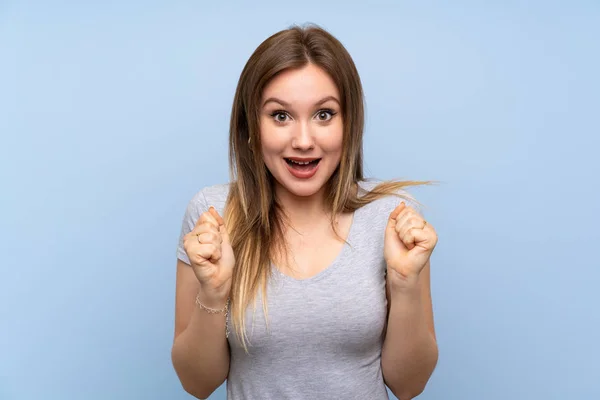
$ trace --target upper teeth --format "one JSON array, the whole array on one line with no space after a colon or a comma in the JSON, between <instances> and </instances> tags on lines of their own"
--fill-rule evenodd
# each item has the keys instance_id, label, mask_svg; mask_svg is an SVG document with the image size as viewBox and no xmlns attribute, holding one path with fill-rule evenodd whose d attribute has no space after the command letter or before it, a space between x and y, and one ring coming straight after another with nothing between
<instances>
[{"instance_id":1,"label":"upper teeth","mask_svg":"<svg viewBox=\"0 0 600 400\"><path fill-rule=\"evenodd\" d=\"M291 162L301 165L306 165L310 163L310 161L302 162L298 161L290 160Z\"/></svg>"}]
</instances>

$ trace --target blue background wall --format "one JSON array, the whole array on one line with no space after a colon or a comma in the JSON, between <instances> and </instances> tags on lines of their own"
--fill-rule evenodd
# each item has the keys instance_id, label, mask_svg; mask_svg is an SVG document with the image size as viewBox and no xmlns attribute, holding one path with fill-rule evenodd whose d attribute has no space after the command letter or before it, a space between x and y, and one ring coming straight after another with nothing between
<instances>
[{"instance_id":1,"label":"blue background wall","mask_svg":"<svg viewBox=\"0 0 600 400\"><path fill-rule=\"evenodd\" d=\"M473 1L375 1L359 3L302 1L289 5L265 2L213 4L196 1L129 1L0 2L0 399L186 399L170 363L174 305L175 247L186 203L201 186L227 181L227 136L229 112L239 73L255 47L269 35L293 23L316 22L336 35L353 55L363 80L367 100L366 165L370 177L441 180L442 184L412 192L427 205L426 215L441 238L433 259L432 289L440 350L439 364L422 399L600 399L599 344L600 263L597 254L600 199L599 180L600 3L596 1L477 2ZM210 398L225 399L223 386Z\"/></svg>"}]
</instances>

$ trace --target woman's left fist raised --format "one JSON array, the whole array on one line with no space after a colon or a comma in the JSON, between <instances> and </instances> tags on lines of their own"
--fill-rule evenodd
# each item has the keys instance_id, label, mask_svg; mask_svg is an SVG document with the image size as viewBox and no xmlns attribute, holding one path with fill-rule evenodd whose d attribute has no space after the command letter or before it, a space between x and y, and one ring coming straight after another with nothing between
<instances>
[{"instance_id":1,"label":"woman's left fist raised","mask_svg":"<svg viewBox=\"0 0 600 400\"><path fill-rule=\"evenodd\" d=\"M411 207L402 202L390 214L386 228L384 240L384 258L387 264L388 272L388 278L398 278L408 284L414 283L429 260L438 240L437 234L432 226L428 223ZM397 276L391 277L390 274L395 276L397 272Z\"/></svg>"}]
</instances>

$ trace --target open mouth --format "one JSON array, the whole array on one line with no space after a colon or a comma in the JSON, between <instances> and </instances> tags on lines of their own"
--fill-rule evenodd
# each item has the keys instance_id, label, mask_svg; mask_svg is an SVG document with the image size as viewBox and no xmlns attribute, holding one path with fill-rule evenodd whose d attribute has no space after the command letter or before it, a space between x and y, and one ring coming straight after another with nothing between
<instances>
[{"instance_id":1,"label":"open mouth","mask_svg":"<svg viewBox=\"0 0 600 400\"><path fill-rule=\"evenodd\" d=\"M285 158L285 160L289 166L295 170L302 171L309 171L316 167L318 163L319 163L321 159L319 158L312 160L301 161L289 159L290 158Z\"/></svg>"}]
</instances>

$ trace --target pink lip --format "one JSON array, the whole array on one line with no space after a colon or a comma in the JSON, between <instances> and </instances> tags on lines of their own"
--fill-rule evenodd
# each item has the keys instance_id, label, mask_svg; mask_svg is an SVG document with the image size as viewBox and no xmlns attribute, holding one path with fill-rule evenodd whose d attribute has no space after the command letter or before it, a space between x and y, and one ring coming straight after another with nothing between
<instances>
[{"instance_id":1,"label":"pink lip","mask_svg":"<svg viewBox=\"0 0 600 400\"><path fill-rule=\"evenodd\" d=\"M299 179L308 179L314 176L318 170L320 165L320 160L315 167L308 171L301 171L293 169L288 163L284 160L286 167L291 174L295 177ZM300 161L302 162L314 160L317 158L309 159L304 159L288 158L295 161Z\"/></svg>"}]
</instances>

